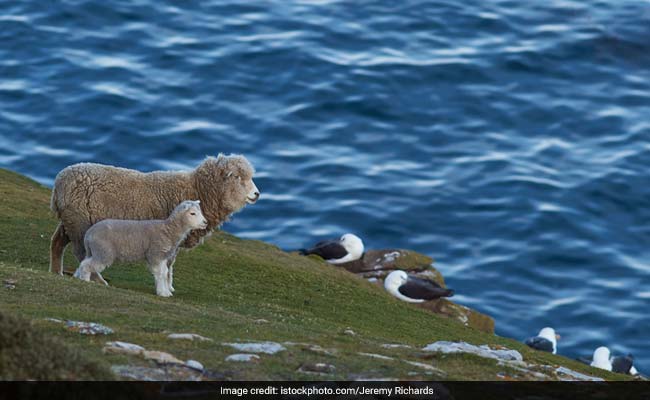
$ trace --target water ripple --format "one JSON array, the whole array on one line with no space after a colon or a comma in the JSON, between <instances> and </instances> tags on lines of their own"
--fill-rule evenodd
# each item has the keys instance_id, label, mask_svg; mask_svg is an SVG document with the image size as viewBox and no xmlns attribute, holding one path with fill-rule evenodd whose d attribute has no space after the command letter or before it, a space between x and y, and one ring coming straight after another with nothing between
<instances>
[{"instance_id":1,"label":"water ripple","mask_svg":"<svg viewBox=\"0 0 650 400\"><path fill-rule=\"evenodd\" d=\"M263 201L238 214L224 227L240 236L271 241L284 248L295 248L350 230L362 236L369 247L409 247L432 256L458 294L457 300L495 316L499 334L523 339L548 324L562 333L562 355L587 355L603 343L618 352L634 352L641 370L650 371L650 356L641 327L647 325L650 246L650 188L647 175L650 150L650 7L647 3L554 1L534 6L508 0L472 3L410 0L398 3L375 2L309 1L229 4L215 1L169 6L148 1L105 3L78 0L45 5L39 2L6 2L0 5L0 166L12 168L50 185L58 170L76 161L95 161L144 170L190 168L206 156L226 152L245 153L256 165Z\"/></svg>"}]
</instances>

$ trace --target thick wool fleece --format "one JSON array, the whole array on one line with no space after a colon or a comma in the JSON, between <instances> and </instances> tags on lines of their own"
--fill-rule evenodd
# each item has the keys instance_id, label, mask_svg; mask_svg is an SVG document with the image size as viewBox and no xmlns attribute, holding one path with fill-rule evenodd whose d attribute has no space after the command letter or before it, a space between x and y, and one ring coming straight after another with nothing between
<instances>
[{"instance_id":1,"label":"thick wool fleece","mask_svg":"<svg viewBox=\"0 0 650 400\"><path fill-rule=\"evenodd\" d=\"M203 237L226 221L233 213L241 209L246 203L247 192L252 184L253 168L246 158L240 155L221 155L217 157L208 157L192 171L185 172L160 171L147 173L105 165L87 163L75 164L64 169L56 176L51 201L51 209L61 221L52 238L51 253L51 268L53 272L61 273L62 254L68 242L72 242L74 255L81 262L85 257L83 239L86 232L93 224L105 219L123 219L138 220L165 219L179 203L185 200L199 199L208 224L207 228L192 231L181 246L189 249L200 243Z\"/></svg>"}]
</instances>

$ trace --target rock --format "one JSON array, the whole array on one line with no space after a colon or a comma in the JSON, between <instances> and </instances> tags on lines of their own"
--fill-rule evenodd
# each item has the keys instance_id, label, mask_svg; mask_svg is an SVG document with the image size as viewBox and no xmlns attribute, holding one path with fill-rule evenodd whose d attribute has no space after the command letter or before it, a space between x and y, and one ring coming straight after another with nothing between
<instances>
[{"instance_id":1,"label":"rock","mask_svg":"<svg viewBox=\"0 0 650 400\"><path fill-rule=\"evenodd\" d=\"M323 363L307 363L300 366L297 370L297 372L305 374L314 375L326 375L334 373L336 369L334 365Z\"/></svg>"},{"instance_id":2,"label":"rock","mask_svg":"<svg viewBox=\"0 0 650 400\"><path fill-rule=\"evenodd\" d=\"M57 323L63 323L66 322L60 319L52 318L46 317L48 318L42 318L46 321Z\"/></svg>"},{"instance_id":3,"label":"rock","mask_svg":"<svg viewBox=\"0 0 650 400\"><path fill-rule=\"evenodd\" d=\"M153 368L125 365L114 365L110 368L114 374L120 377L127 379L141 381L162 381L169 380L165 371L160 368Z\"/></svg>"},{"instance_id":4,"label":"rock","mask_svg":"<svg viewBox=\"0 0 650 400\"><path fill-rule=\"evenodd\" d=\"M177 340L188 340L195 341L193 340L204 341L214 341L211 339L197 334L191 333L172 333L167 336L168 339Z\"/></svg>"},{"instance_id":5,"label":"rock","mask_svg":"<svg viewBox=\"0 0 650 400\"><path fill-rule=\"evenodd\" d=\"M378 354L361 352L358 352L357 354L368 357L373 358L385 360L394 360L394 358L392 357L382 355Z\"/></svg>"},{"instance_id":6,"label":"rock","mask_svg":"<svg viewBox=\"0 0 650 400\"><path fill-rule=\"evenodd\" d=\"M382 344L381 347L389 349L398 348L412 348L412 346L403 344Z\"/></svg>"},{"instance_id":7,"label":"rock","mask_svg":"<svg viewBox=\"0 0 650 400\"><path fill-rule=\"evenodd\" d=\"M278 352L286 350L286 348L278 343L272 342L259 342L237 343L222 343L222 345L231 347L244 352L257 353L274 354Z\"/></svg>"},{"instance_id":8,"label":"rock","mask_svg":"<svg viewBox=\"0 0 650 400\"><path fill-rule=\"evenodd\" d=\"M200 381L206 378L213 379L213 377L206 374L193 368L189 368L184 365L170 365L153 368L127 365L113 365L111 369L113 373L125 379L141 381ZM224 377L215 376L216 380Z\"/></svg>"},{"instance_id":9,"label":"rock","mask_svg":"<svg viewBox=\"0 0 650 400\"><path fill-rule=\"evenodd\" d=\"M92 322L72 321L68 320L65 324L67 329L71 331L86 335L109 335L115 332L110 328L101 324Z\"/></svg>"},{"instance_id":10,"label":"rock","mask_svg":"<svg viewBox=\"0 0 650 400\"><path fill-rule=\"evenodd\" d=\"M146 351L144 347L134 344L125 342L117 341L107 342L106 343L102 351L106 354L118 354L135 355L139 355Z\"/></svg>"},{"instance_id":11,"label":"rock","mask_svg":"<svg viewBox=\"0 0 650 400\"><path fill-rule=\"evenodd\" d=\"M545 381L558 379L562 381L603 381L602 378L594 377L577 372L565 367L531 364L524 362L521 354L517 351L505 348L493 349L486 345L478 346L462 342L453 342L439 341L425 347L423 350L428 351L440 352L445 354L464 353L473 354L482 357L497 360L498 365L507 367L520 373L510 376L503 372L497 373L497 377L504 380L541 380Z\"/></svg>"},{"instance_id":12,"label":"rock","mask_svg":"<svg viewBox=\"0 0 650 400\"><path fill-rule=\"evenodd\" d=\"M493 318L465 306L457 304L445 298L441 298L439 299L417 304L420 307L441 315L443 315L456 320L464 325L484 332L494 334L495 323Z\"/></svg>"},{"instance_id":13,"label":"rock","mask_svg":"<svg viewBox=\"0 0 650 400\"><path fill-rule=\"evenodd\" d=\"M430 372L430 373L434 373L440 376L446 376L446 372L432 366L433 365L408 360L400 359L379 354L372 353L358 352L357 354L367 357L390 361L401 361L410 365L418 367L426 370Z\"/></svg>"},{"instance_id":14,"label":"rock","mask_svg":"<svg viewBox=\"0 0 650 400\"><path fill-rule=\"evenodd\" d=\"M343 334L351 336L356 336L356 334L352 329L348 328L343 331Z\"/></svg>"},{"instance_id":15,"label":"rock","mask_svg":"<svg viewBox=\"0 0 650 400\"><path fill-rule=\"evenodd\" d=\"M302 350L321 355L331 356L335 357L338 352L338 349L327 349L322 347L318 345L306 343L285 342L282 344L289 346L299 346Z\"/></svg>"},{"instance_id":16,"label":"rock","mask_svg":"<svg viewBox=\"0 0 650 400\"><path fill-rule=\"evenodd\" d=\"M437 375L442 376L446 376L447 374L446 372L440 369L436 368L429 364L407 360L401 360L404 362L410 365L418 367L434 373Z\"/></svg>"},{"instance_id":17,"label":"rock","mask_svg":"<svg viewBox=\"0 0 650 400\"><path fill-rule=\"evenodd\" d=\"M239 362L256 362L260 360L259 356L255 354L233 354L226 357L224 361Z\"/></svg>"},{"instance_id":18,"label":"rock","mask_svg":"<svg viewBox=\"0 0 650 400\"><path fill-rule=\"evenodd\" d=\"M144 350L141 354L146 360L150 360L155 362L159 364L179 364L181 365L186 364L172 355L168 353L159 351L154 351Z\"/></svg>"},{"instance_id":19,"label":"rock","mask_svg":"<svg viewBox=\"0 0 650 400\"><path fill-rule=\"evenodd\" d=\"M400 269L407 270L424 270L431 266L434 260L429 257L416 252L399 249L386 249L382 250L370 250L366 251L361 259L352 262L340 264L339 265L350 272L359 274L369 272Z\"/></svg>"},{"instance_id":20,"label":"rock","mask_svg":"<svg viewBox=\"0 0 650 400\"><path fill-rule=\"evenodd\" d=\"M194 369L198 371L202 371L204 370L204 366L199 362L195 360L188 360L185 362L185 366Z\"/></svg>"},{"instance_id":21,"label":"rock","mask_svg":"<svg viewBox=\"0 0 650 400\"><path fill-rule=\"evenodd\" d=\"M257 319L253 321L254 323L259 324L265 324L269 323L269 321L265 319Z\"/></svg>"},{"instance_id":22,"label":"rock","mask_svg":"<svg viewBox=\"0 0 650 400\"><path fill-rule=\"evenodd\" d=\"M16 283L18 282L14 279L5 279L3 282L5 288L8 289L12 290L16 288Z\"/></svg>"},{"instance_id":23,"label":"rock","mask_svg":"<svg viewBox=\"0 0 650 400\"><path fill-rule=\"evenodd\" d=\"M486 345L477 346L464 342L459 342L439 341L428 345L423 348L424 351L439 352L444 354L465 353L473 354L481 357L507 361L523 361L523 357L518 351L509 349L500 349L494 350Z\"/></svg>"},{"instance_id":24,"label":"rock","mask_svg":"<svg viewBox=\"0 0 650 400\"><path fill-rule=\"evenodd\" d=\"M604 379L598 377L594 377L577 372L565 367L561 366L555 369L555 373L561 381L604 381Z\"/></svg>"}]
</instances>

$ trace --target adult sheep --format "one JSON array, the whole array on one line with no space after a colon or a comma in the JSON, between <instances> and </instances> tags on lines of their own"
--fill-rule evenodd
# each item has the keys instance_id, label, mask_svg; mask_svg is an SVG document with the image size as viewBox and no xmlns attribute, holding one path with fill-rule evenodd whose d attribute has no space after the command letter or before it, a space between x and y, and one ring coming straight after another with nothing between
<instances>
[{"instance_id":1,"label":"adult sheep","mask_svg":"<svg viewBox=\"0 0 650 400\"><path fill-rule=\"evenodd\" d=\"M81 262L86 256L83 242L86 231L95 223L105 219L149 220L166 218L181 201L199 199L208 224L207 228L192 231L181 246L185 248L192 248L201 243L206 235L226 221L233 214L245 206L256 202L260 194L253 181L254 168L244 156L219 154L218 157L208 157L192 171L183 172L171 171L160 171L145 173L133 170L98 164L82 163L66 167L56 176L51 201L51 209L60 221L51 239L50 258L50 272L63 274L63 252L71 241L75 257Z\"/></svg>"}]
</instances>

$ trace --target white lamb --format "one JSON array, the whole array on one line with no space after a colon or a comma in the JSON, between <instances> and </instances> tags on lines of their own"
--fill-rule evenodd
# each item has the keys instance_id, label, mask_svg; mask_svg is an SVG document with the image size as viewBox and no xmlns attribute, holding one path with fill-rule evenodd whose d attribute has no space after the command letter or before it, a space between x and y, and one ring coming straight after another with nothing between
<instances>
[{"instance_id":1,"label":"white lamb","mask_svg":"<svg viewBox=\"0 0 650 400\"><path fill-rule=\"evenodd\" d=\"M73 276L89 282L92 271L96 273L104 283L106 283L101 276L102 271L116 261L131 262L146 260L150 271L154 275L157 295L164 297L172 297L173 287L173 277L169 272L168 266L173 265L179 246L193 229L205 229L208 223L201 210L199 201L188 200L180 203L166 220L126 220L108 219L99 222L88 229L84 237L86 256Z\"/></svg>"}]
</instances>

